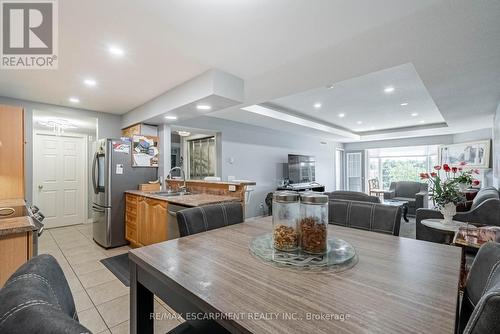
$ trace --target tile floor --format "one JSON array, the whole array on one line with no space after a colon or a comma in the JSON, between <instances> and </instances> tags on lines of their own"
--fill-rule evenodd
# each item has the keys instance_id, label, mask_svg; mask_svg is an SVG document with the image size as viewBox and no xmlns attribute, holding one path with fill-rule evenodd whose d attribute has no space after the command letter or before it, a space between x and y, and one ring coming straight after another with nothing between
<instances>
[{"instance_id":1,"label":"tile floor","mask_svg":"<svg viewBox=\"0 0 500 334\"><path fill-rule=\"evenodd\" d=\"M39 240L39 254L51 254L57 259L64 272L73 294L80 322L95 334L101 333L106 334L129 333L129 288L123 285L99 260L127 252L130 248L126 246L108 250L103 249L92 240L91 224L86 224L46 230ZM155 333L165 333L181 323L173 317L161 316L162 320L155 321ZM162 301L155 298L155 312L165 314L174 312Z\"/></svg>"}]
</instances>

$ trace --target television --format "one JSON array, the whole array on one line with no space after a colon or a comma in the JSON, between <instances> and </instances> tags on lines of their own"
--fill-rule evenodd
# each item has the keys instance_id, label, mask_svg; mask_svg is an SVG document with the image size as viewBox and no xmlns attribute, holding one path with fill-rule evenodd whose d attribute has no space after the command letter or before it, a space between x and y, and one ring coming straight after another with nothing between
<instances>
[{"instance_id":1,"label":"television","mask_svg":"<svg viewBox=\"0 0 500 334\"><path fill-rule=\"evenodd\" d=\"M310 183L315 181L315 156L310 156L289 154L288 157L288 177L291 183Z\"/></svg>"}]
</instances>

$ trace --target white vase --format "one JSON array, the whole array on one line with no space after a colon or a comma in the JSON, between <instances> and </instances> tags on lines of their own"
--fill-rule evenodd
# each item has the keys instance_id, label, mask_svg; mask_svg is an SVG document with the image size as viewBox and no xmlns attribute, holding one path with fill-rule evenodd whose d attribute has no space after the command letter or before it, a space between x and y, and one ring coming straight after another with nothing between
<instances>
[{"instance_id":1,"label":"white vase","mask_svg":"<svg viewBox=\"0 0 500 334\"><path fill-rule=\"evenodd\" d=\"M453 218L456 214L456 205L452 202L446 204L440 208L440 212L443 214L444 218L442 221L442 223L446 225L448 224L452 224Z\"/></svg>"}]
</instances>

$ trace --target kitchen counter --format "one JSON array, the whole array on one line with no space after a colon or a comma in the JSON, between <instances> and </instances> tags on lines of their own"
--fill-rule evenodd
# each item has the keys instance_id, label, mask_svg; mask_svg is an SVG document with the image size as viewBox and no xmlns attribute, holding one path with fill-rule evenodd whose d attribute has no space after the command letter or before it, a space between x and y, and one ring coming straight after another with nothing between
<instances>
[{"instance_id":1,"label":"kitchen counter","mask_svg":"<svg viewBox=\"0 0 500 334\"><path fill-rule=\"evenodd\" d=\"M17 234L31 231L35 231L37 229L32 220L28 215L23 217L19 217L4 219L0 219L0 237L9 235L13 234Z\"/></svg>"},{"instance_id":2,"label":"kitchen counter","mask_svg":"<svg viewBox=\"0 0 500 334\"><path fill-rule=\"evenodd\" d=\"M193 207L219 203L224 202L239 201L239 198L235 197L202 193L167 197L167 196L158 195L150 192L141 191L137 190L130 190L125 193L151 198L164 201L174 204L189 207Z\"/></svg>"},{"instance_id":3,"label":"kitchen counter","mask_svg":"<svg viewBox=\"0 0 500 334\"><path fill-rule=\"evenodd\" d=\"M186 180L186 183L191 183L208 184L212 184L233 185L240 185L244 186L249 185L256 185L256 182L247 180L243 180L225 181L220 181L200 180ZM172 181L179 182L183 182L183 180L181 179L168 179L165 181L169 182Z\"/></svg>"},{"instance_id":4,"label":"kitchen counter","mask_svg":"<svg viewBox=\"0 0 500 334\"><path fill-rule=\"evenodd\" d=\"M37 230L32 220L29 216L24 216L22 217L16 217L10 218L0 219L0 236L4 236L32 231ZM8 199L4 200L0 200L0 208L6 207L21 206L25 205L25 201L22 199Z\"/></svg>"}]
</instances>

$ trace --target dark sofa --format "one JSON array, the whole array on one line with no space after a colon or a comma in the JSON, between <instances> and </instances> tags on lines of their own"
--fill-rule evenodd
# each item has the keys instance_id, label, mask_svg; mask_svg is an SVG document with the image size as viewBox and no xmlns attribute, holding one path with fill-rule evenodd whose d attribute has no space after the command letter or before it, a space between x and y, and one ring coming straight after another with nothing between
<instances>
[{"instance_id":1,"label":"dark sofa","mask_svg":"<svg viewBox=\"0 0 500 334\"><path fill-rule=\"evenodd\" d=\"M331 224L367 230L371 231L399 236L401 216L402 211L401 207L385 205L380 203L380 198L357 192L339 191L338 192L326 193L329 197L329 221Z\"/></svg>"},{"instance_id":2,"label":"dark sofa","mask_svg":"<svg viewBox=\"0 0 500 334\"><path fill-rule=\"evenodd\" d=\"M428 208L428 187L427 183L423 183L408 181L401 181L399 182L392 182L389 190L384 194L384 198L388 199L404 201L408 201L408 214L412 215L416 215L416 210L420 208Z\"/></svg>"}]
</instances>

